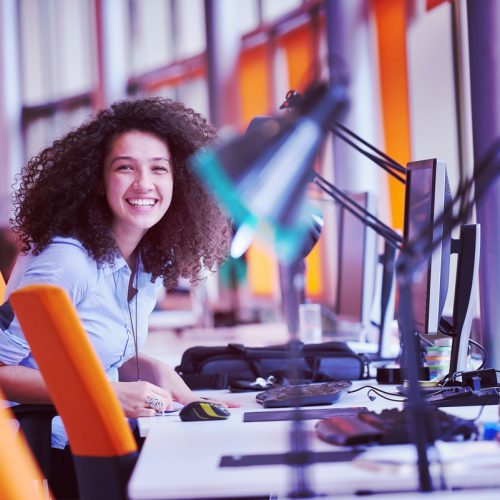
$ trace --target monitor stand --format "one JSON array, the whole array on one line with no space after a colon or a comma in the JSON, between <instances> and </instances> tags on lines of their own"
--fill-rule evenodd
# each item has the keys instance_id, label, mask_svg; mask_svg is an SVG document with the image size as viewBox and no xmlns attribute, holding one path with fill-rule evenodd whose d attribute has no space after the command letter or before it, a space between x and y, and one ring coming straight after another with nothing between
<instances>
[{"instance_id":1,"label":"monitor stand","mask_svg":"<svg viewBox=\"0 0 500 500\"><path fill-rule=\"evenodd\" d=\"M453 315L453 329L454 333L450 363L449 376L451 377L456 373L468 370L467 362L469 341L478 288L479 261L480 251L480 224L470 224L461 226L459 240L452 240L452 253L458 253L457 271L454 298Z\"/></svg>"},{"instance_id":2,"label":"monitor stand","mask_svg":"<svg viewBox=\"0 0 500 500\"><path fill-rule=\"evenodd\" d=\"M469 368L467 364L469 342L478 286L478 273L480 250L480 224L470 224L461 226L460 239L452 241L452 252L458 253L457 272L454 297L453 320L453 338L449 372L447 378L451 380L450 387L444 387L426 399L427 403L436 406L479 406L500 403L500 388L495 380L488 387L481 386L481 374L487 371L467 372ZM469 381L463 379L475 374L477 381L477 387L471 386ZM456 373L465 375L456 378Z\"/></svg>"},{"instance_id":3,"label":"monitor stand","mask_svg":"<svg viewBox=\"0 0 500 500\"><path fill-rule=\"evenodd\" d=\"M384 242L384 253L380 256L379 261L382 266L382 274L380 290L380 316L378 346L376 357L371 357L373 361L393 360L391 341L395 302L395 274L396 248L386 241Z\"/></svg>"},{"instance_id":4,"label":"monitor stand","mask_svg":"<svg viewBox=\"0 0 500 500\"><path fill-rule=\"evenodd\" d=\"M456 279L454 295L453 316L453 338L449 372L447 378L453 378L454 373L468 371L467 364L469 341L478 287L478 276L480 249L480 224L475 224L461 225L459 239L453 240L451 252L458 254ZM460 379L448 385L461 385ZM380 381L380 383L391 383L391 381ZM439 399L442 400L444 395L442 392ZM456 393L449 396L456 398ZM470 400L470 393L465 397ZM386 377L384 372L380 377ZM379 376L377 372L377 381Z\"/></svg>"}]
</instances>

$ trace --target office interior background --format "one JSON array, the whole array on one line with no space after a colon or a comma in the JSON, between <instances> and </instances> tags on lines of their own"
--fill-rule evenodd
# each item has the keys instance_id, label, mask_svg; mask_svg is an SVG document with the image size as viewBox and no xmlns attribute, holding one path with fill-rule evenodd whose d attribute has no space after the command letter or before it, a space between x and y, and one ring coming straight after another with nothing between
<instances>
[{"instance_id":1,"label":"office interior background","mask_svg":"<svg viewBox=\"0 0 500 500\"><path fill-rule=\"evenodd\" d=\"M39 0L0 0L0 225L7 238L12 207L10 198L16 175L29 158L90 115L114 101L155 94L179 100L205 115L220 131L221 139L244 131L254 116L277 114L288 90L303 92L314 79L329 80L329 62L336 59L349 75L350 107L343 124L405 166L410 161L437 157L446 161L452 193L458 190L460 178L473 176L474 166L500 133L498 105L500 88L500 2L493 0ZM243 278L228 285L220 274L205 283L204 306L211 313L237 308L243 319L272 317L280 308L278 265L271 248L256 240L247 252ZM376 214L396 231L403 232L404 188L364 157L332 136L327 140L315 167L339 188L351 193L372 193ZM500 185L496 180L470 218L483 226L477 329L491 357L489 363L500 367L498 288L500 281ZM309 195L323 210L325 222L320 240L307 259L306 299L336 311L339 292L338 208L311 187ZM450 315L453 305L448 298L444 313ZM236 288L229 299L223 288Z\"/></svg>"}]
</instances>

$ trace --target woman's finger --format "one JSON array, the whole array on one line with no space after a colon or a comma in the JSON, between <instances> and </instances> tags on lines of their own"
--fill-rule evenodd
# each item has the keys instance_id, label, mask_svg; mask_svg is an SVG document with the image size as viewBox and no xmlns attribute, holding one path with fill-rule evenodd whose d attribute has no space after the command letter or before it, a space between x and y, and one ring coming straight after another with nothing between
<instances>
[{"instance_id":1,"label":"woman's finger","mask_svg":"<svg viewBox=\"0 0 500 500\"><path fill-rule=\"evenodd\" d=\"M152 385L151 384L150 390L151 394L155 396L159 397L167 401L172 401L172 394L168 391L158 386Z\"/></svg>"},{"instance_id":2,"label":"woman's finger","mask_svg":"<svg viewBox=\"0 0 500 500\"><path fill-rule=\"evenodd\" d=\"M236 408L241 406L241 404L237 402L233 401L221 400L210 398L201 397L202 400L221 405L227 408Z\"/></svg>"},{"instance_id":3,"label":"woman's finger","mask_svg":"<svg viewBox=\"0 0 500 500\"><path fill-rule=\"evenodd\" d=\"M136 418L141 417L153 417L156 415L156 411L154 409L145 407L143 408L138 409Z\"/></svg>"}]
</instances>

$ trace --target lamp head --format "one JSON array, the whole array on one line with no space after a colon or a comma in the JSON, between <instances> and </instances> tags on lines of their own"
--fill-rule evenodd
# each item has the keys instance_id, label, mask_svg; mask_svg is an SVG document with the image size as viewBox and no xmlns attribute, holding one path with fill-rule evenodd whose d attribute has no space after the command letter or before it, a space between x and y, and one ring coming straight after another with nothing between
<instances>
[{"instance_id":1,"label":"lamp head","mask_svg":"<svg viewBox=\"0 0 500 500\"><path fill-rule=\"evenodd\" d=\"M231 216L237 226L245 226L248 240L252 233L257 233L272 242L278 258L283 262L291 262L299 257L311 216L311 210L304 201L308 183L312 178L315 158L329 124L340 117L347 104L346 86L338 85L332 88L317 86L304 95L303 105L297 114L273 119L266 119L251 126L244 135L211 149L200 152L193 156L190 164Z\"/></svg>"}]
</instances>

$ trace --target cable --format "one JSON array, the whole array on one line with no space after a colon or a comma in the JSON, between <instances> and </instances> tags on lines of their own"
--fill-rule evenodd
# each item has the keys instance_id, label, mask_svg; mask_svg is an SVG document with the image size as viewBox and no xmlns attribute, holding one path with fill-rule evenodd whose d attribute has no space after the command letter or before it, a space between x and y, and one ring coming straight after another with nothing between
<instances>
[{"instance_id":1,"label":"cable","mask_svg":"<svg viewBox=\"0 0 500 500\"><path fill-rule=\"evenodd\" d=\"M480 410L477 416L473 419L465 419L467 420L471 420L469 421L474 422L480 418L484 410L485 406L484 404L483 406L481 406Z\"/></svg>"},{"instance_id":2,"label":"cable","mask_svg":"<svg viewBox=\"0 0 500 500\"><path fill-rule=\"evenodd\" d=\"M452 338L456 337L456 333L453 326L449 322L443 318L441 318L440 323L438 329L440 333L447 336ZM469 346L474 346L478 348L482 353L481 365L476 369L479 370L483 369L486 362L487 356L487 351L480 343L470 338L468 340ZM426 339L419 335L420 339L429 345L432 345L432 342ZM442 323L448 327L446 330Z\"/></svg>"},{"instance_id":3,"label":"cable","mask_svg":"<svg viewBox=\"0 0 500 500\"><path fill-rule=\"evenodd\" d=\"M370 392L375 392L379 396L387 400L397 402L404 402L408 400L399 393L395 393L383 390L375 386L369 385L364 385L362 387L348 391L349 395L351 393L357 392L363 389L369 389L367 395L371 400ZM399 397L399 399L395 399L386 397L386 395Z\"/></svg>"},{"instance_id":4,"label":"cable","mask_svg":"<svg viewBox=\"0 0 500 500\"><path fill-rule=\"evenodd\" d=\"M401 402L403 403L407 401L407 398L405 398L401 397L400 399L396 399L388 397L376 389L372 387L367 393L368 398L372 401L376 398L374 396L370 396L370 393L373 392L382 398L389 401L396 402Z\"/></svg>"},{"instance_id":5,"label":"cable","mask_svg":"<svg viewBox=\"0 0 500 500\"><path fill-rule=\"evenodd\" d=\"M481 365L476 369L479 370L483 369L486 362L487 356L487 352L485 348L475 340L469 338L469 344L471 344L476 347L481 351L483 355Z\"/></svg>"}]
</instances>

